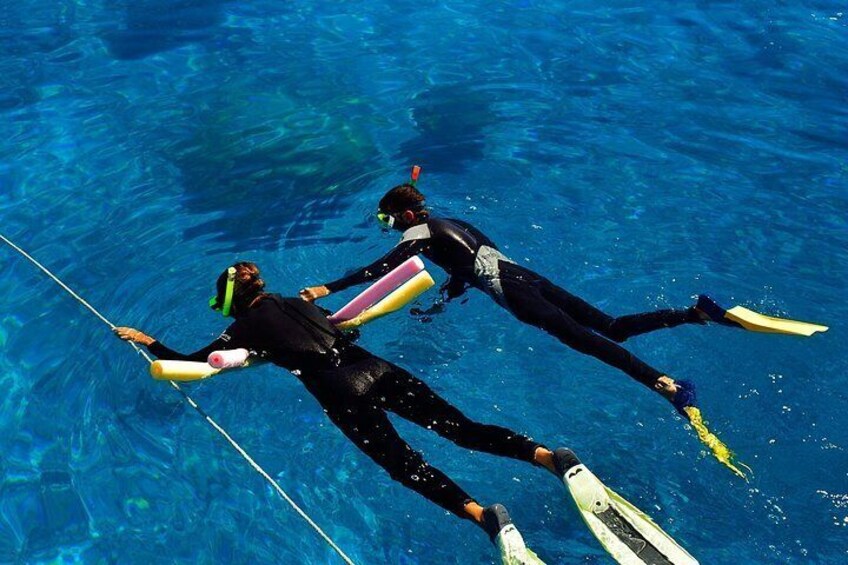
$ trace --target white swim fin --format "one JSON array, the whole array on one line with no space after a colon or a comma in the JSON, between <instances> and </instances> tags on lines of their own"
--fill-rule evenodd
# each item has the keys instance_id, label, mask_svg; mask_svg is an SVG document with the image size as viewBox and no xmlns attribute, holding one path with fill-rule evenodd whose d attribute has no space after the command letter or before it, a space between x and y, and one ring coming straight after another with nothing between
<instances>
[{"instance_id":1,"label":"white swim fin","mask_svg":"<svg viewBox=\"0 0 848 565\"><path fill-rule=\"evenodd\" d=\"M483 526L489 535L494 545L499 549L502 565L545 565L543 561L527 547L519 531L513 524L505 507L499 504L495 504L485 509Z\"/></svg>"},{"instance_id":2,"label":"white swim fin","mask_svg":"<svg viewBox=\"0 0 848 565\"><path fill-rule=\"evenodd\" d=\"M560 475L577 505L578 509L586 524L607 551L620 565L697 565L698 561L676 542L645 514L606 486L568 449L561 448L555 451L555 464Z\"/></svg>"}]
</instances>

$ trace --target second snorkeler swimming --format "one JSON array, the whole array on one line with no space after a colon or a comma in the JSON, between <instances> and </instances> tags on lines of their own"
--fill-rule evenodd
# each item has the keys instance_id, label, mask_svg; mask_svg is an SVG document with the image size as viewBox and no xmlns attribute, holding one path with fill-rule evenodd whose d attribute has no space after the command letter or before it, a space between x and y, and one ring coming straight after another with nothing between
<instances>
[{"instance_id":1,"label":"second snorkeler swimming","mask_svg":"<svg viewBox=\"0 0 848 565\"><path fill-rule=\"evenodd\" d=\"M620 370L670 401L677 411L692 424L701 440L719 460L739 476L746 477L728 448L707 429L696 403L696 389L691 381L674 379L635 356L619 344L632 337L657 330L689 324L703 325L710 321L727 324L707 297L701 296L697 305L683 309L669 309L618 317L610 316L542 276L510 259L500 251L495 243L477 228L461 220L433 217L427 209L424 196L416 186L420 169L415 167L410 182L392 188L380 199L377 216L387 227L402 232L401 241L383 257L337 280L301 290L301 298L310 301L376 279L414 255L421 254L446 271L450 278L442 289L447 301L460 296L469 288L480 289L521 321L539 327L573 349L592 356Z\"/></svg>"}]
</instances>

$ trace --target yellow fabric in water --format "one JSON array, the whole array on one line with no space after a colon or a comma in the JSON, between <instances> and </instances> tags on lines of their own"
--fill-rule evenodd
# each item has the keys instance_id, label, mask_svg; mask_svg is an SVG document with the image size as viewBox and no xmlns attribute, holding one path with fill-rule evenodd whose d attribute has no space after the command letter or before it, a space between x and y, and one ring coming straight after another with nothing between
<instances>
[{"instance_id":1,"label":"yellow fabric in water","mask_svg":"<svg viewBox=\"0 0 848 565\"><path fill-rule=\"evenodd\" d=\"M752 469L743 463L736 461L733 453L716 435L709 431L698 408L693 406L688 406L683 409L688 417L691 424L695 430L701 442L709 448L716 459L727 467L737 475L747 481L747 475L737 466L740 466L750 473Z\"/></svg>"},{"instance_id":2,"label":"yellow fabric in water","mask_svg":"<svg viewBox=\"0 0 848 565\"><path fill-rule=\"evenodd\" d=\"M434 279L425 271L421 271L379 302L370 307L354 318L335 325L341 329L349 329L354 328L401 309L435 284Z\"/></svg>"}]
</instances>

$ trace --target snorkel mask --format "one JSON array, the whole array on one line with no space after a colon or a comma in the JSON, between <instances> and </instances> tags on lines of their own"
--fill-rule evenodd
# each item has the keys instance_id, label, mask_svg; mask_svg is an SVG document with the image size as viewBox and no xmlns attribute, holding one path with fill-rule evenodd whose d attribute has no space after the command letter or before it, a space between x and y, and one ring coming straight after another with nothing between
<instances>
[{"instance_id":1,"label":"snorkel mask","mask_svg":"<svg viewBox=\"0 0 848 565\"><path fill-rule=\"evenodd\" d=\"M387 213L381 212L377 212L376 216L382 227L389 229L393 227L395 222L395 217Z\"/></svg>"},{"instance_id":2,"label":"snorkel mask","mask_svg":"<svg viewBox=\"0 0 848 565\"><path fill-rule=\"evenodd\" d=\"M231 310L234 292L236 273L235 267L229 267L227 270L227 279L223 304L219 304L218 296L217 295L210 298L209 303L210 308L217 311L220 310L223 316L228 317Z\"/></svg>"},{"instance_id":3,"label":"snorkel mask","mask_svg":"<svg viewBox=\"0 0 848 565\"><path fill-rule=\"evenodd\" d=\"M394 226L396 219L392 214L377 210L376 216L381 225L386 229L390 229ZM421 170L421 166L415 165L412 167L409 185L416 186Z\"/></svg>"}]
</instances>

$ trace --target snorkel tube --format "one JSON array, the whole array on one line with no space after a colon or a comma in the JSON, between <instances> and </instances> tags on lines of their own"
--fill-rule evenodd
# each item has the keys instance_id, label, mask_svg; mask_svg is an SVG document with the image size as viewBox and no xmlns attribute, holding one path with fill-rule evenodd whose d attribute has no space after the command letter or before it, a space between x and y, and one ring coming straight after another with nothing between
<instances>
[{"instance_id":1,"label":"snorkel tube","mask_svg":"<svg viewBox=\"0 0 848 565\"><path fill-rule=\"evenodd\" d=\"M233 300L236 274L236 270L234 266L227 269L227 279L224 297L223 304L219 304L218 296L210 297L209 304L210 308L217 311L220 310L223 316L227 317L230 314Z\"/></svg>"}]
</instances>

